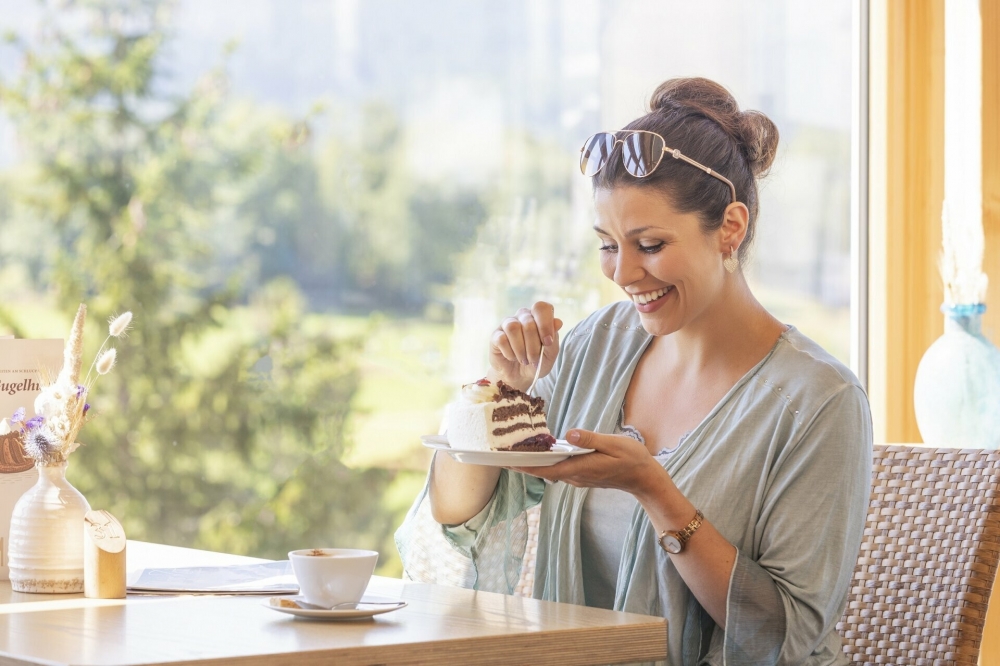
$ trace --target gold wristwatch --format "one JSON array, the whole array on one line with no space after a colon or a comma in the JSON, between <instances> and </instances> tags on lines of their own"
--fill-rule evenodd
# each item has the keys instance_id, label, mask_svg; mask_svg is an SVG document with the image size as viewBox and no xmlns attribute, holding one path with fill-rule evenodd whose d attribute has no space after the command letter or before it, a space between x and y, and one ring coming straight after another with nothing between
<instances>
[{"instance_id":1,"label":"gold wristwatch","mask_svg":"<svg viewBox=\"0 0 1000 666\"><path fill-rule=\"evenodd\" d=\"M683 529L679 531L664 531L659 535L658 540L659 545L669 554L678 554L682 552L686 544L704 521L704 517L701 511L697 510L695 516L689 524Z\"/></svg>"}]
</instances>

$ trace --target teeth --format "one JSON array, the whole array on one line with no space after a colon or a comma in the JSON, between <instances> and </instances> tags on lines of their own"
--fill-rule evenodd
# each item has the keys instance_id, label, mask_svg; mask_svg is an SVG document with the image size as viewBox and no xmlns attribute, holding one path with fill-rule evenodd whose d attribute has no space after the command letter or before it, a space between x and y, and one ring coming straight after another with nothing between
<instances>
[{"instance_id":1,"label":"teeth","mask_svg":"<svg viewBox=\"0 0 1000 666\"><path fill-rule=\"evenodd\" d=\"M656 300L666 294L669 290L669 288L665 288L652 292L641 294L633 295L634 302L641 304L646 304Z\"/></svg>"}]
</instances>

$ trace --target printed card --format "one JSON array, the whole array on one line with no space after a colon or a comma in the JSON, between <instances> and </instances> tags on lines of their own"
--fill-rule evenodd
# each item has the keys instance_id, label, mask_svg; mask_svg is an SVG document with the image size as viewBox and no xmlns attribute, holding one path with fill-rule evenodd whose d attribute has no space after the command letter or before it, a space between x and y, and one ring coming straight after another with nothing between
<instances>
[{"instance_id":1,"label":"printed card","mask_svg":"<svg viewBox=\"0 0 1000 666\"><path fill-rule=\"evenodd\" d=\"M34 416L34 402L41 389L44 376L54 380L62 365L63 341L58 339L46 340L31 340L0 338L0 418L10 418L16 410L23 407L28 418ZM9 580L8 560L7 556L11 515L15 504L22 494L32 487L38 478L33 461L25 456L17 433L8 435L0 435L0 580Z\"/></svg>"}]
</instances>

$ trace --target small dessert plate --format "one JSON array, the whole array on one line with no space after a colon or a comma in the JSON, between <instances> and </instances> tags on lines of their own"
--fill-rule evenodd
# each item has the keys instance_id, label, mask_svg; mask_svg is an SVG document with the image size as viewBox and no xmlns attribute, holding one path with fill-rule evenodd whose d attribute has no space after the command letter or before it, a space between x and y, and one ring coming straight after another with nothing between
<instances>
[{"instance_id":1,"label":"small dessert plate","mask_svg":"<svg viewBox=\"0 0 1000 666\"><path fill-rule=\"evenodd\" d=\"M426 435L421 437L422 444L428 448L446 453L458 462L488 466L515 467L550 466L572 456L590 453L595 450L578 447L563 440L557 440L550 451L478 451L454 449L449 445L447 437L440 435Z\"/></svg>"},{"instance_id":2,"label":"small dessert plate","mask_svg":"<svg viewBox=\"0 0 1000 666\"><path fill-rule=\"evenodd\" d=\"M407 606L407 602L382 597L366 596L357 604L344 604L342 608L326 609L319 608L305 602L303 595L272 597L263 605L269 609L299 617L320 620L348 620L366 618L394 611Z\"/></svg>"}]
</instances>

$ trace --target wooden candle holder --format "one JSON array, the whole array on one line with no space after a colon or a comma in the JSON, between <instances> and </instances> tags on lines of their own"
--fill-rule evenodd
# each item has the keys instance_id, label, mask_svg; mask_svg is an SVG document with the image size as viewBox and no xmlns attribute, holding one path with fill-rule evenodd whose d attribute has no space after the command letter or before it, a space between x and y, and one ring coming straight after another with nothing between
<instances>
[{"instance_id":1,"label":"wooden candle holder","mask_svg":"<svg viewBox=\"0 0 1000 666\"><path fill-rule=\"evenodd\" d=\"M122 526L116 518L105 510L91 510L84 516L84 593L87 598L118 599L126 597L126 539Z\"/></svg>"}]
</instances>

